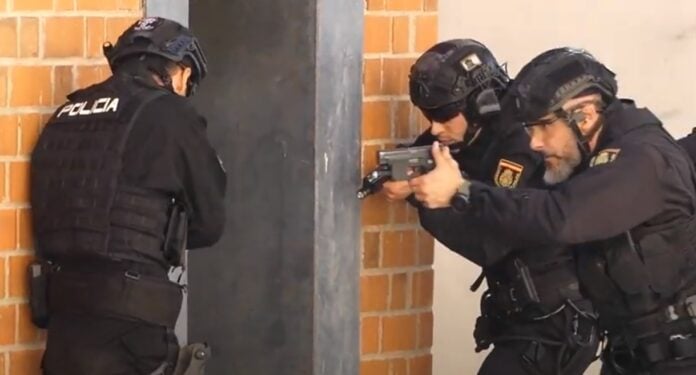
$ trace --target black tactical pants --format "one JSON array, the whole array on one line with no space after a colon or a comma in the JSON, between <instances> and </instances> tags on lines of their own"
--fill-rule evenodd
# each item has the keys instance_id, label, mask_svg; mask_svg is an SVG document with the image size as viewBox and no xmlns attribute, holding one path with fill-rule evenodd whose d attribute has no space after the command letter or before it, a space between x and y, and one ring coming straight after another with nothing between
<instances>
[{"instance_id":1,"label":"black tactical pants","mask_svg":"<svg viewBox=\"0 0 696 375\"><path fill-rule=\"evenodd\" d=\"M560 374L555 370L557 365L556 361L559 357L559 347L543 346L544 353L543 357L530 361L524 357L529 348L530 342L518 341L497 345L486 358L478 373L480 375L551 375ZM572 351L573 359L563 364L560 375L582 375L593 361L596 347L591 347Z\"/></svg>"},{"instance_id":2,"label":"black tactical pants","mask_svg":"<svg viewBox=\"0 0 696 375\"><path fill-rule=\"evenodd\" d=\"M687 359L661 362L643 370L624 371L617 369L610 363L604 362L601 371L601 375L691 375L696 374L696 359L692 358L691 359Z\"/></svg>"},{"instance_id":3,"label":"black tactical pants","mask_svg":"<svg viewBox=\"0 0 696 375\"><path fill-rule=\"evenodd\" d=\"M566 314L559 314L542 321L524 324L517 324L506 326L501 336L502 340L498 341L483 363L478 373L480 375L582 375L593 361L599 345L597 339L585 347L564 345L569 335ZM555 344L542 342L547 340ZM533 337L539 338L536 342ZM525 336L529 339L521 339Z\"/></svg>"},{"instance_id":4,"label":"black tactical pants","mask_svg":"<svg viewBox=\"0 0 696 375\"><path fill-rule=\"evenodd\" d=\"M48 339L42 364L44 375L170 375L175 365L179 348L177 340L173 333L165 327L115 319L90 316L61 314L51 317L48 329Z\"/></svg>"}]
</instances>

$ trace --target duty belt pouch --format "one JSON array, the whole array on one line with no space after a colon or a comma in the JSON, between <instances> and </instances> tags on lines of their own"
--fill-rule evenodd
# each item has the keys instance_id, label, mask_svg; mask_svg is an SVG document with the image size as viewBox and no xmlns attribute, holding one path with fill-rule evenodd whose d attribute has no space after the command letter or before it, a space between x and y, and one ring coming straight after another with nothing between
<instances>
[{"instance_id":1,"label":"duty belt pouch","mask_svg":"<svg viewBox=\"0 0 696 375\"><path fill-rule=\"evenodd\" d=\"M29 292L29 304L32 323L39 328L47 328L49 319L48 298L48 265L39 261L35 261L28 266Z\"/></svg>"},{"instance_id":2,"label":"duty belt pouch","mask_svg":"<svg viewBox=\"0 0 696 375\"><path fill-rule=\"evenodd\" d=\"M641 253L634 242L632 234L628 231L623 234L606 241L605 240L604 246L608 272L611 278L625 294L633 295L650 292L650 282L649 273L643 261Z\"/></svg>"}]
</instances>

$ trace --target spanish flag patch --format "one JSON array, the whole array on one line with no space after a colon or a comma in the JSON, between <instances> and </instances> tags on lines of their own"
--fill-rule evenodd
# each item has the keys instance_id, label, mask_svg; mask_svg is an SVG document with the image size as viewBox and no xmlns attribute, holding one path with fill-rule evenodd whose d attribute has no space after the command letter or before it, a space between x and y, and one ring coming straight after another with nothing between
<instances>
[{"instance_id":1,"label":"spanish flag patch","mask_svg":"<svg viewBox=\"0 0 696 375\"><path fill-rule=\"evenodd\" d=\"M603 164L606 164L614 161L619 153L621 149L605 149L598 152L595 156L591 158L590 163L590 167L592 167Z\"/></svg>"},{"instance_id":2,"label":"spanish flag patch","mask_svg":"<svg viewBox=\"0 0 696 375\"><path fill-rule=\"evenodd\" d=\"M494 182L498 187L512 188L516 187L518 183L524 168L522 165L515 163L505 159L500 159L494 178Z\"/></svg>"}]
</instances>

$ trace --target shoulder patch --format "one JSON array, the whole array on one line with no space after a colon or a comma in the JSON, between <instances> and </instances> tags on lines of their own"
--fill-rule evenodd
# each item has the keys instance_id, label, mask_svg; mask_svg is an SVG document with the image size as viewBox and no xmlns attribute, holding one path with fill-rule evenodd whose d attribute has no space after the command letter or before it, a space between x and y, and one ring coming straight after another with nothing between
<instances>
[{"instance_id":1,"label":"shoulder patch","mask_svg":"<svg viewBox=\"0 0 696 375\"><path fill-rule=\"evenodd\" d=\"M614 161L618 155L621 149L611 148L613 149L605 149L598 152L590 161L590 167L592 167L603 164L606 164Z\"/></svg>"},{"instance_id":2,"label":"shoulder patch","mask_svg":"<svg viewBox=\"0 0 696 375\"><path fill-rule=\"evenodd\" d=\"M506 159L500 159L494 178L494 182L497 186L501 187L512 188L516 187L518 183L523 170L524 170L524 166L517 163L512 162Z\"/></svg>"}]
</instances>

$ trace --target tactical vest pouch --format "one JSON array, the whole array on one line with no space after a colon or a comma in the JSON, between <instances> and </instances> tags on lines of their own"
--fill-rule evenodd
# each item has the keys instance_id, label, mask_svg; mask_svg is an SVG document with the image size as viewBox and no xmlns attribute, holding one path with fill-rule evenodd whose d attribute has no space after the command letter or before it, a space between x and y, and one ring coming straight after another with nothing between
<instances>
[{"instance_id":1,"label":"tactical vest pouch","mask_svg":"<svg viewBox=\"0 0 696 375\"><path fill-rule=\"evenodd\" d=\"M165 235L170 220L168 216L172 205L171 198L153 192L146 189L141 189L130 186L119 186L112 209L108 247L111 257L118 259L130 259L135 260L144 257L166 265L166 261L163 251L166 239Z\"/></svg>"},{"instance_id":2,"label":"tactical vest pouch","mask_svg":"<svg viewBox=\"0 0 696 375\"><path fill-rule=\"evenodd\" d=\"M33 262L28 266L29 290L29 305L32 323L39 328L43 329L47 328L49 319L48 298L48 265L42 262L36 261L38 262Z\"/></svg>"},{"instance_id":3,"label":"tactical vest pouch","mask_svg":"<svg viewBox=\"0 0 696 375\"><path fill-rule=\"evenodd\" d=\"M623 292L630 295L646 293L649 289L650 281L646 276L647 270L630 233L627 232L603 243L603 251L607 261L607 267L609 275Z\"/></svg>"},{"instance_id":4,"label":"tactical vest pouch","mask_svg":"<svg viewBox=\"0 0 696 375\"><path fill-rule=\"evenodd\" d=\"M173 329L179 314L182 302L182 287L165 278L148 276L133 271L117 272L76 272L60 270L51 274L49 289L49 309L54 314L64 313L87 314L140 321Z\"/></svg>"},{"instance_id":5,"label":"tactical vest pouch","mask_svg":"<svg viewBox=\"0 0 696 375\"><path fill-rule=\"evenodd\" d=\"M677 292L684 277L693 272L688 266L694 267L694 252L691 237L694 231L694 222L692 218L691 220L668 229L656 231L643 236L638 240L637 247L643 258L651 290L664 298L671 298Z\"/></svg>"}]
</instances>

